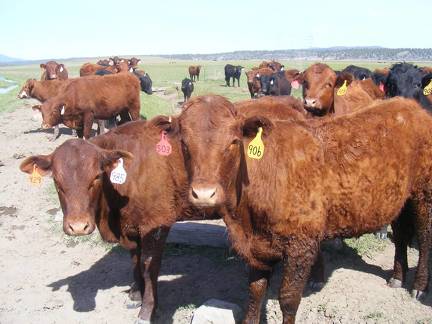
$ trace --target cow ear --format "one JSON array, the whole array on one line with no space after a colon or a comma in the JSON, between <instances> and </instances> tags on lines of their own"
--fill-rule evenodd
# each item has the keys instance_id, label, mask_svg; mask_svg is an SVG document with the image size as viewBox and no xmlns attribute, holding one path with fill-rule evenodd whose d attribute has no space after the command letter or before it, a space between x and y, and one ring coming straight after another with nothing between
<instances>
[{"instance_id":1,"label":"cow ear","mask_svg":"<svg viewBox=\"0 0 432 324\"><path fill-rule=\"evenodd\" d=\"M340 87L344 84L345 80L348 87L354 79L354 77L352 74L344 72L343 72L338 76L337 77L335 87L338 88Z\"/></svg>"},{"instance_id":2,"label":"cow ear","mask_svg":"<svg viewBox=\"0 0 432 324\"><path fill-rule=\"evenodd\" d=\"M121 150L102 150L102 156L101 165L103 169L108 168L115 167L117 162L121 158L124 160L131 160L134 158L133 154L127 151Z\"/></svg>"},{"instance_id":3,"label":"cow ear","mask_svg":"<svg viewBox=\"0 0 432 324\"><path fill-rule=\"evenodd\" d=\"M48 155L39 155L31 156L27 158L21 163L20 168L21 171L30 174L37 168L37 169L42 176L46 176L51 174L52 158L52 154Z\"/></svg>"},{"instance_id":4,"label":"cow ear","mask_svg":"<svg viewBox=\"0 0 432 324\"><path fill-rule=\"evenodd\" d=\"M42 105L35 105L31 107L33 108L32 109L36 111L36 110L41 111Z\"/></svg>"},{"instance_id":5,"label":"cow ear","mask_svg":"<svg viewBox=\"0 0 432 324\"><path fill-rule=\"evenodd\" d=\"M149 124L154 126L158 128L163 131L166 131L168 134L173 135L177 135L178 133L179 128L178 119L177 117L160 115L155 117L149 121Z\"/></svg>"},{"instance_id":6,"label":"cow ear","mask_svg":"<svg viewBox=\"0 0 432 324\"><path fill-rule=\"evenodd\" d=\"M40 68L45 69L46 67L46 65L44 64L40 64Z\"/></svg>"},{"instance_id":7,"label":"cow ear","mask_svg":"<svg viewBox=\"0 0 432 324\"><path fill-rule=\"evenodd\" d=\"M242 128L243 136L246 137L254 137L257 133L260 126L263 130L263 137L265 137L269 135L274 125L268 118L261 116L253 116L255 117L250 117L245 119L243 122Z\"/></svg>"},{"instance_id":8,"label":"cow ear","mask_svg":"<svg viewBox=\"0 0 432 324\"><path fill-rule=\"evenodd\" d=\"M423 89L431 83L432 79L432 73L430 73L428 74L422 78L421 84L421 88Z\"/></svg>"},{"instance_id":9,"label":"cow ear","mask_svg":"<svg viewBox=\"0 0 432 324\"><path fill-rule=\"evenodd\" d=\"M293 76L293 80L291 81L296 81L300 84L303 84L304 82L304 72L299 72Z\"/></svg>"}]
</instances>

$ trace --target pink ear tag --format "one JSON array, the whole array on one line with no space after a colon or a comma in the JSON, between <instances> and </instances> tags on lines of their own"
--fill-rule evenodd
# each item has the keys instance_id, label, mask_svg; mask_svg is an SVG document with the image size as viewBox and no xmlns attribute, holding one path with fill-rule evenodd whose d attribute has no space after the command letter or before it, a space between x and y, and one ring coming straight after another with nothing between
<instances>
[{"instance_id":1,"label":"pink ear tag","mask_svg":"<svg viewBox=\"0 0 432 324\"><path fill-rule=\"evenodd\" d=\"M166 130L161 132L161 137L160 141L156 144L156 151L159 155L166 156L170 155L172 151L172 148L170 143L168 142Z\"/></svg>"},{"instance_id":2,"label":"pink ear tag","mask_svg":"<svg viewBox=\"0 0 432 324\"><path fill-rule=\"evenodd\" d=\"M295 89L299 89L300 86L298 80L293 80L291 83L291 87Z\"/></svg>"},{"instance_id":3,"label":"pink ear tag","mask_svg":"<svg viewBox=\"0 0 432 324\"><path fill-rule=\"evenodd\" d=\"M379 88L381 92L385 92L384 85L385 84L381 83L379 84Z\"/></svg>"}]
</instances>

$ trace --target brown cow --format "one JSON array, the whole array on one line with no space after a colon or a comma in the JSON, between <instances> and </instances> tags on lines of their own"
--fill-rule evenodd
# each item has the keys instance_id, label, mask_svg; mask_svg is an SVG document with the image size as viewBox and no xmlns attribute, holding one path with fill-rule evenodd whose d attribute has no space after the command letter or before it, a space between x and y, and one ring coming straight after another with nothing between
<instances>
[{"instance_id":1,"label":"brown cow","mask_svg":"<svg viewBox=\"0 0 432 324\"><path fill-rule=\"evenodd\" d=\"M238 114L234 105L219 96L195 97L185 105L180 116L158 124L184 145L186 169L190 178L189 199L195 206L216 208L222 214L235 250L253 267L250 276L250 301L245 323L259 323L260 310L273 266L277 261L283 261L283 273L279 297L284 323L293 323L305 284L322 240L338 237L352 237L375 231L385 224L392 222L396 249L394 271L389 286L401 287L408 269L406 250L413 231L417 234L420 254L412 295L417 298L424 296L428 283L428 259L431 237L432 218L429 212L432 206L432 117L413 100L399 98L376 102L369 107L347 115L314 121L310 124L303 121L273 121L257 115L245 119ZM250 144L259 131L266 149ZM245 158L252 153L261 153L261 159Z\"/></svg>"},{"instance_id":2,"label":"brown cow","mask_svg":"<svg viewBox=\"0 0 432 324\"><path fill-rule=\"evenodd\" d=\"M96 63L99 65L106 66L112 66L114 65L114 61L111 58L107 59L100 60Z\"/></svg>"},{"instance_id":3,"label":"brown cow","mask_svg":"<svg viewBox=\"0 0 432 324\"><path fill-rule=\"evenodd\" d=\"M198 66L189 66L188 71L189 71L190 79L193 81L191 82L199 81L200 69L201 71L201 65L196 65Z\"/></svg>"},{"instance_id":4,"label":"brown cow","mask_svg":"<svg viewBox=\"0 0 432 324\"><path fill-rule=\"evenodd\" d=\"M128 60L128 64L130 68L136 68L141 61L142 60L135 57L132 57L132 58Z\"/></svg>"},{"instance_id":5,"label":"brown cow","mask_svg":"<svg viewBox=\"0 0 432 324\"><path fill-rule=\"evenodd\" d=\"M252 98L256 97L260 92L261 88L261 85L259 79L261 75L266 75L271 76L274 72L273 70L267 67L263 67L265 68L254 68L250 71L245 72L245 73L247 77L247 81L248 87L251 97Z\"/></svg>"},{"instance_id":6,"label":"brown cow","mask_svg":"<svg viewBox=\"0 0 432 324\"><path fill-rule=\"evenodd\" d=\"M23 161L20 168L23 172L32 173L35 167L43 175L51 174L56 187L63 212L63 229L67 235L88 235L97 227L103 239L108 242L119 243L131 253L135 283L130 294L130 298L143 300L138 319L149 322L157 307L157 282L164 244L170 228L177 220L200 219L207 215L194 213L185 199L187 187L187 176L184 168L181 147L177 142L171 142L171 155L163 156L156 153L156 145L161 139L161 131L143 120L126 124L115 129L104 135L95 137L88 141L78 140L68 140L48 155L32 156ZM112 172L118 164L121 157L126 174L125 183L111 183Z\"/></svg>"},{"instance_id":7,"label":"brown cow","mask_svg":"<svg viewBox=\"0 0 432 324\"><path fill-rule=\"evenodd\" d=\"M68 72L64 64L60 64L54 61L48 61L48 62L44 64L40 64L40 66L43 70L43 72L41 76L41 80L56 80L54 79L64 80L68 79Z\"/></svg>"},{"instance_id":8,"label":"brown cow","mask_svg":"<svg viewBox=\"0 0 432 324\"><path fill-rule=\"evenodd\" d=\"M42 127L46 128L54 126L63 121L81 120L83 123L83 129L78 129L78 137L84 136L87 140L90 136L91 130L94 119L106 120L114 117L119 114L123 121L129 120L129 115L132 120L136 120L139 118L140 106L140 84L138 79L131 73L120 73L101 77L97 76L80 78L69 84L61 94L46 101L40 106L35 108L41 110L43 119Z\"/></svg>"},{"instance_id":9,"label":"brown cow","mask_svg":"<svg viewBox=\"0 0 432 324\"><path fill-rule=\"evenodd\" d=\"M276 61L273 60L268 62L267 61L263 61L259 66L259 68L269 68L273 70L274 72L278 72L283 70L284 67L285 66L280 63Z\"/></svg>"},{"instance_id":10,"label":"brown cow","mask_svg":"<svg viewBox=\"0 0 432 324\"><path fill-rule=\"evenodd\" d=\"M116 66L105 66L97 64L90 63L86 63L82 65L80 69L80 77L92 75L96 74L96 72L103 70L108 71L111 73L117 73L118 71Z\"/></svg>"}]
</instances>

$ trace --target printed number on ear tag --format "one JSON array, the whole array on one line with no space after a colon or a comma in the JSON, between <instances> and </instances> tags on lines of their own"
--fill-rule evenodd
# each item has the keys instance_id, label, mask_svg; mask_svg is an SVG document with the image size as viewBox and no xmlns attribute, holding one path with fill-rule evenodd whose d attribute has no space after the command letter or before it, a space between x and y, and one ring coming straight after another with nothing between
<instances>
[{"instance_id":1,"label":"printed number on ear tag","mask_svg":"<svg viewBox=\"0 0 432 324\"><path fill-rule=\"evenodd\" d=\"M338 89L337 94L339 96L344 96L346 94L347 90L347 81L345 80L342 86Z\"/></svg>"},{"instance_id":2,"label":"printed number on ear tag","mask_svg":"<svg viewBox=\"0 0 432 324\"><path fill-rule=\"evenodd\" d=\"M125 183L127 176L127 174L123 166L123 160L124 159L120 158L118 160L118 165L112 171L110 175L110 181L114 184L121 184Z\"/></svg>"},{"instance_id":3,"label":"printed number on ear tag","mask_svg":"<svg viewBox=\"0 0 432 324\"><path fill-rule=\"evenodd\" d=\"M431 93L432 95L432 79L431 79L428 84L424 89L423 94L426 96L430 95Z\"/></svg>"},{"instance_id":4,"label":"printed number on ear tag","mask_svg":"<svg viewBox=\"0 0 432 324\"><path fill-rule=\"evenodd\" d=\"M42 177L39 172L37 166L34 164L32 173L31 173L30 177L30 181L32 185L40 185L42 178Z\"/></svg>"},{"instance_id":5,"label":"printed number on ear tag","mask_svg":"<svg viewBox=\"0 0 432 324\"><path fill-rule=\"evenodd\" d=\"M296 80L295 80L291 82L291 87L295 89L299 89L300 85L298 81Z\"/></svg>"},{"instance_id":6,"label":"printed number on ear tag","mask_svg":"<svg viewBox=\"0 0 432 324\"><path fill-rule=\"evenodd\" d=\"M156 151L159 155L166 156L170 155L172 151L172 149L171 145L168 141L167 137L167 133L164 131L161 132L161 137L160 141L156 144Z\"/></svg>"},{"instance_id":7,"label":"printed number on ear tag","mask_svg":"<svg viewBox=\"0 0 432 324\"><path fill-rule=\"evenodd\" d=\"M263 157L264 151L264 143L263 143L261 138L262 132L262 127L259 127L255 138L249 143L248 148L248 157L254 159L260 159Z\"/></svg>"}]
</instances>

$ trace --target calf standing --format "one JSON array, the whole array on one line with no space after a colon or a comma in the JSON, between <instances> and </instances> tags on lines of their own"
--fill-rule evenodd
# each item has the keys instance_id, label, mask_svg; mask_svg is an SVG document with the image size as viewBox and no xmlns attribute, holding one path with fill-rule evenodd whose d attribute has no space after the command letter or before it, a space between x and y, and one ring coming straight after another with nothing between
<instances>
[{"instance_id":1,"label":"calf standing","mask_svg":"<svg viewBox=\"0 0 432 324\"><path fill-rule=\"evenodd\" d=\"M188 72L189 71L190 78L193 82L195 81L199 81L199 78L201 66L199 65L195 66L189 66Z\"/></svg>"},{"instance_id":2,"label":"calf standing","mask_svg":"<svg viewBox=\"0 0 432 324\"><path fill-rule=\"evenodd\" d=\"M240 86L240 82L241 72L243 68L242 66L234 66L230 64L226 64L224 68L225 74L225 78L226 84L229 88L230 84L230 80L232 77L233 81L233 87L235 87L235 81L237 78L238 86L239 88Z\"/></svg>"}]
</instances>

